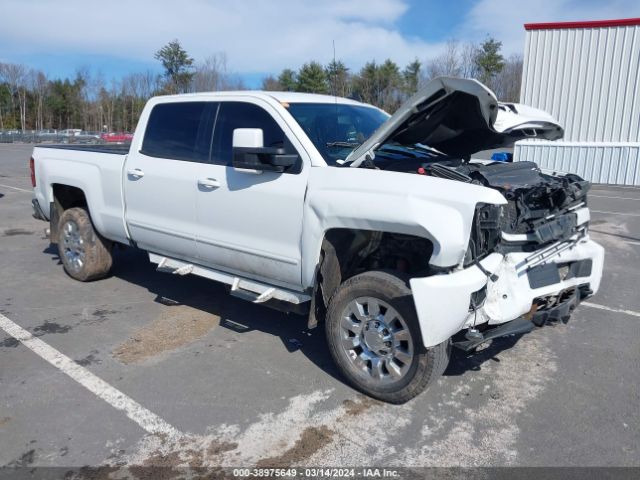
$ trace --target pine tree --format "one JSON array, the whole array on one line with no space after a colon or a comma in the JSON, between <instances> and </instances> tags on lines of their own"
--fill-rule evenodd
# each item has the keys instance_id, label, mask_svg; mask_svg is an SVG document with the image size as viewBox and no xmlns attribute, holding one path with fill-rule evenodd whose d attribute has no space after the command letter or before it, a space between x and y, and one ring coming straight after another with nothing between
<instances>
[{"instance_id":1,"label":"pine tree","mask_svg":"<svg viewBox=\"0 0 640 480\"><path fill-rule=\"evenodd\" d=\"M177 39L170 42L155 53L154 58L160 60L165 70L165 75L168 81L168 88L171 93L183 93L188 91L194 74L193 67L194 60L182 47Z\"/></svg>"},{"instance_id":2,"label":"pine tree","mask_svg":"<svg viewBox=\"0 0 640 480\"><path fill-rule=\"evenodd\" d=\"M491 86L493 79L503 70L505 63L504 58L500 52L502 46L502 42L498 41L491 37L488 37L480 46L475 58L475 62L479 70L480 78L479 80L487 85Z\"/></svg>"},{"instance_id":3,"label":"pine tree","mask_svg":"<svg viewBox=\"0 0 640 480\"><path fill-rule=\"evenodd\" d=\"M333 95L343 97L347 97L349 94L349 70L342 61L336 61L334 60L329 63L325 69L326 74L329 84L329 92Z\"/></svg>"},{"instance_id":4,"label":"pine tree","mask_svg":"<svg viewBox=\"0 0 640 480\"><path fill-rule=\"evenodd\" d=\"M328 93L328 86L326 74L321 64L312 60L312 62L303 64L298 73L297 91L313 93L321 93L325 94Z\"/></svg>"},{"instance_id":5,"label":"pine tree","mask_svg":"<svg viewBox=\"0 0 640 480\"><path fill-rule=\"evenodd\" d=\"M407 65L403 71L404 87L405 92L409 95L414 94L418 89L420 79L421 67L421 62L416 58L415 60Z\"/></svg>"},{"instance_id":6,"label":"pine tree","mask_svg":"<svg viewBox=\"0 0 640 480\"><path fill-rule=\"evenodd\" d=\"M286 68L279 75L277 80L280 85L282 90L287 91L295 91L297 86L296 73L292 69Z\"/></svg>"}]
</instances>

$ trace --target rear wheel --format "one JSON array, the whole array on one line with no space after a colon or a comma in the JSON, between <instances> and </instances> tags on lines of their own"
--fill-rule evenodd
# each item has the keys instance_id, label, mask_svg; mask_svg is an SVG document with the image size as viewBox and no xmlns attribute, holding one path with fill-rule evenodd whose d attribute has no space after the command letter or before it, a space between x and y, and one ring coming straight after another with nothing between
<instances>
[{"instance_id":1,"label":"rear wheel","mask_svg":"<svg viewBox=\"0 0 640 480\"><path fill-rule=\"evenodd\" d=\"M112 265L112 258L111 251L112 243L102 237L95 231L88 213L84 208L76 207L64 211L59 220L58 237L58 244L59 256L63 264L65 272L73 278L80 281L89 281L103 278L108 275Z\"/></svg>"},{"instance_id":2,"label":"rear wheel","mask_svg":"<svg viewBox=\"0 0 640 480\"><path fill-rule=\"evenodd\" d=\"M327 313L326 332L331 354L342 373L355 388L373 397L392 403L404 403L421 392L446 369L449 357L449 346L447 342L425 350L422 342L418 320L411 292L406 280L391 272L371 271L352 277L341 285L331 299Z\"/></svg>"}]
</instances>

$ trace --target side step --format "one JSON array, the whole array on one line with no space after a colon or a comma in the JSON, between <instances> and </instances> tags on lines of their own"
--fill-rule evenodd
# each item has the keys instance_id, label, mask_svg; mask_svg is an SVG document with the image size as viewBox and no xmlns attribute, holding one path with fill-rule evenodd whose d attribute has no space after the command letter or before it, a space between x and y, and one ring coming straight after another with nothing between
<instances>
[{"instance_id":1,"label":"side step","mask_svg":"<svg viewBox=\"0 0 640 480\"><path fill-rule=\"evenodd\" d=\"M464 341L454 342L451 344L455 347L465 351L470 351L486 341L496 338L512 335L524 334L528 333L535 328L535 324L529 320L523 318L519 318L482 333L478 338L476 338Z\"/></svg>"},{"instance_id":2,"label":"side step","mask_svg":"<svg viewBox=\"0 0 640 480\"><path fill-rule=\"evenodd\" d=\"M157 264L157 271L180 275L192 274L227 284L231 286L230 294L243 299L256 303L263 303L269 300L274 299L294 304L300 304L310 301L311 297L307 294L266 284L252 280L246 279L220 271L152 253L148 253L150 262Z\"/></svg>"}]
</instances>

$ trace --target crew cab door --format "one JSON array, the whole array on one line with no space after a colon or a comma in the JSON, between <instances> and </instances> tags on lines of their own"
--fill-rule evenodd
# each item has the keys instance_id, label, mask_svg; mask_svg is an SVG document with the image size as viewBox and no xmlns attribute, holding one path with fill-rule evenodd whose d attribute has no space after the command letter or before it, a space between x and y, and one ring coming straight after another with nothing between
<instances>
[{"instance_id":1,"label":"crew cab door","mask_svg":"<svg viewBox=\"0 0 640 480\"><path fill-rule=\"evenodd\" d=\"M216 118L211 153L211 165L200 165L201 184L197 193L197 227L195 231L199 258L207 265L244 276L265 280L293 288L301 286L301 240L304 198L310 162L303 148L274 107L258 98L244 101L220 101ZM271 171L242 170L232 167L232 142L234 129L255 128L263 129L264 147L278 147L300 156L298 165L281 173Z\"/></svg>"},{"instance_id":2,"label":"crew cab door","mask_svg":"<svg viewBox=\"0 0 640 480\"><path fill-rule=\"evenodd\" d=\"M141 144L133 144L126 162L124 176L125 218L131 237L139 247L148 251L194 262L198 260L195 236L197 225L196 206L198 190L198 180L202 164L208 162L217 103L200 101L164 101L153 106L147 118L141 119L141 126L146 119L146 129Z\"/></svg>"}]
</instances>

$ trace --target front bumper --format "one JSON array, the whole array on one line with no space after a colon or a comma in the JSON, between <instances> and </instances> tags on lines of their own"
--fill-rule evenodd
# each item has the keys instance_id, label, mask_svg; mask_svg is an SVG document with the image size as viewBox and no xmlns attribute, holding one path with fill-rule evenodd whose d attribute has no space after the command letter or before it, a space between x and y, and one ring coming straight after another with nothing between
<instances>
[{"instance_id":1,"label":"front bumper","mask_svg":"<svg viewBox=\"0 0 640 480\"><path fill-rule=\"evenodd\" d=\"M462 329L485 323L496 325L511 321L532 312L533 304L541 299L556 297L579 287L584 291L598 292L603 271L604 249L586 236L577 240L568 248L544 259L543 265L557 264L556 272L563 271L562 275L534 279L529 273L533 269L531 263L524 261L535 256L539 252L515 252L505 255L494 253L480 262L485 270L496 275L495 281L490 279L475 265L452 273L411 279L410 283L425 347L434 346L445 341ZM473 293L486 288L486 296L483 303L474 310L470 308ZM589 264L590 268L570 268L579 261L580 265ZM537 318L542 318L538 311Z\"/></svg>"}]
</instances>

